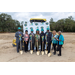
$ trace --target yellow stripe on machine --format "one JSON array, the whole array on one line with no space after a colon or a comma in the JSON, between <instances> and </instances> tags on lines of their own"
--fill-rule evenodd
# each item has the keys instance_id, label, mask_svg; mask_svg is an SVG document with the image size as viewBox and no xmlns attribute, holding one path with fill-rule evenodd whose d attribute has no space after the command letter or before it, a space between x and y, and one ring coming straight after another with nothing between
<instances>
[{"instance_id":1,"label":"yellow stripe on machine","mask_svg":"<svg viewBox=\"0 0 75 75\"><path fill-rule=\"evenodd\" d=\"M46 21L46 19L40 18L32 18L29 20L42 20Z\"/></svg>"}]
</instances>

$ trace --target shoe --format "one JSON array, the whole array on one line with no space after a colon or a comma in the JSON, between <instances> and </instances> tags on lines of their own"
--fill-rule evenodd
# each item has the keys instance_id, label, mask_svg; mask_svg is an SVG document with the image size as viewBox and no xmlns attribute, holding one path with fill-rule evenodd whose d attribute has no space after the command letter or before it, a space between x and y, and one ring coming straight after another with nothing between
<instances>
[{"instance_id":1,"label":"shoe","mask_svg":"<svg viewBox=\"0 0 75 75\"><path fill-rule=\"evenodd\" d=\"M58 56L61 56L59 53Z\"/></svg>"},{"instance_id":2,"label":"shoe","mask_svg":"<svg viewBox=\"0 0 75 75\"><path fill-rule=\"evenodd\" d=\"M54 55L57 55L55 54L57 53L53 52Z\"/></svg>"}]
</instances>

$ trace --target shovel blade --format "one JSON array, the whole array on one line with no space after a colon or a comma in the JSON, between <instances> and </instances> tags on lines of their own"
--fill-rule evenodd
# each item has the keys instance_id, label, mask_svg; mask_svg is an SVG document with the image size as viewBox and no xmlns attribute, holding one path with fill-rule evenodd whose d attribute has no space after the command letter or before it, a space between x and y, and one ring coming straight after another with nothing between
<instances>
[{"instance_id":1,"label":"shovel blade","mask_svg":"<svg viewBox=\"0 0 75 75\"><path fill-rule=\"evenodd\" d=\"M40 55L40 53L41 52L37 51L37 55Z\"/></svg>"},{"instance_id":2,"label":"shovel blade","mask_svg":"<svg viewBox=\"0 0 75 75\"><path fill-rule=\"evenodd\" d=\"M49 58L51 55L51 53L49 53L48 56Z\"/></svg>"},{"instance_id":3,"label":"shovel blade","mask_svg":"<svg viewBox=\"0 0 75 75\"><path fill-rule=\"evenodd\" d=\"M20 52L21 56L23 53L23 51L21 49Z\"/></svg>"},{"instance_id":4,"label":"shovel blade","mask_svg":"<svg viewBox=\"0 0 75 75\"><path fill-rule=\"evenodd\" d=\"M30 50L30 53L33 54L33 50Z\"/></svg>"},{"instance_id":5,"label":"shovel blade","mask_svg":"<svg viewBox=\"0 0 75 75\"><path fill-rule=\"evenodd\" d=\"M45 50L45 54L48 54L48 50Z\"/></svg>"},{"instance_id":6,"label":"shovel blade","mask_svg":"<svg viewBox=\"0 0 75 75\"><path fill-rule=\"evenodd\" d=\"M44 51L41 51L41 54L44 55Z\"/></svg>"}]
</instances>

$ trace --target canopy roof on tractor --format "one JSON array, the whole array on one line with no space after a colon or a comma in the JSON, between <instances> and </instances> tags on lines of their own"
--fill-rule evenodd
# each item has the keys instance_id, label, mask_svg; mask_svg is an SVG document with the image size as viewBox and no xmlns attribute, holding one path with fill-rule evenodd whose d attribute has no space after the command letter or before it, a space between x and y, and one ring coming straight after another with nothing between
<instances>
[{"instance_id":1,"label":"canopy roof on tractor","mask_svg":"<svg viewBox=\"0 0 75 75\"><path fill-rule=\"evenodd\" d=\"M46 22L46 19L40 18L32 18L31 17L30 22Z\"/></svg>"}]
</instances>

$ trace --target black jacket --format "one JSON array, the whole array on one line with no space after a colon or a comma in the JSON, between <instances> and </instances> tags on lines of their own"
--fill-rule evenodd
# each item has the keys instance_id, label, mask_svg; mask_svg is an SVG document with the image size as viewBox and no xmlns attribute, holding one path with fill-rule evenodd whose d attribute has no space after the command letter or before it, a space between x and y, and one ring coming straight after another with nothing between
<instances>
[{"instance_id":1,"label":"black jacket","mask_svg":"<svg viewBox=\"0 0 75 75\"><path fill-rule=\"evenodd\" d=\"M52 42L52 32L48 32L47 38L47 42L50 43ZM45 34L45 43L46 41L46 35L47 31Z\"/></svg>"},{"instance_id":2,"label":"black jacket","mask_svg":"<svg viewBox=\"0 0 75 75\"><path fill-rule=\"evenodd\" d=\"M40 41L42 44L42 35L43 37L43 42L45 42L45 33L41 33L40 36Z\"/></svg>"}]
</instances>

